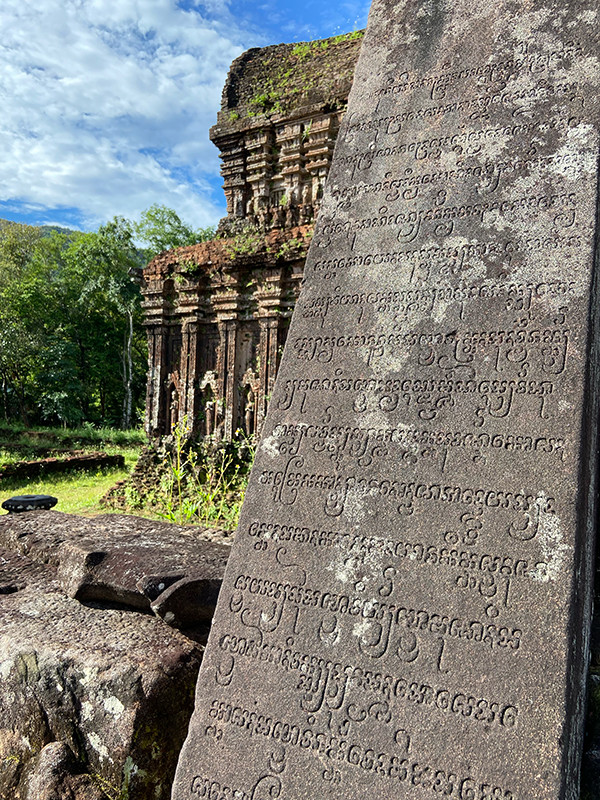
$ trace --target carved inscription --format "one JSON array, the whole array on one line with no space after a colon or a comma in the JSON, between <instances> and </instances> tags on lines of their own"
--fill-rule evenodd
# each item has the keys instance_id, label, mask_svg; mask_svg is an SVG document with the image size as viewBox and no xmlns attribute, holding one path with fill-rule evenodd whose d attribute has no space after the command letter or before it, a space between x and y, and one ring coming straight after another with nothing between
<instances>
[{"instance_id":1,"label":"carved inscription","mask_svg":"<svg viewBox=\"0 0 600 800\"><path fill-rule=\"evenodd\" d=\"M497 488L463 487L436 483L423 483L398 481L387 478L368 478L357 475L340 476L333 473L312 473L303 470L305 463L303 456L294 456L279 470L264 470L258 479L259 485L272 488L272 502L277 505L293 506L305 493L318 492L325 495L323 510L327 516L336 517L342 515L349 497L380 498L395 505L396 513L405 516L413 514L417 505L429 502L464 505L503 511L515 512L508 526L508 534L512 537L523 540L534 538L544 515L556 514L555 498L546 496L543 492L537 495Z\"/></svg>"},{"instance_id":2,"label":"carved inscription","mask_svg":"<svg viewBox=\"0 0 600 800\"><path fill-rule=\"evenodd\" d=\"M509 556L458 549L456 545L472 545L476 543L482 526L480 514L462 514L456 530L443 531L443 544L404 541L395 537L387 538L319 530L269 522L252 522L248 529L249 536L256 537L255 550L265 553L270 543L289 542L315 548L333 548L361 562L372 561L374 557L391 562L391 566L423 564L433 569L453 569L460 575L460 581L470 583L472 579L463 577L471 573L482 573L484 577L475 577L476 583L487 586L491 597L504 578L518 578L536 580L548 570L548 563L541 561L535 561Z\"/></svg>"},{"instance_id":3,"label":"carved inscription","mask_svg":"<svg viewBox=\"0 0 600 800\"><path fill-rule=\"evenodd\" d=\"M359 652L375 659L390 655L410 664L420 656L419 636L447 637L482 646L494 652L501 651L516 653L521 646L523 631L518 628L486 623L476 619L460 618L442 611L405 607L402 603L392 604L354 594L344 594L319 590L301 585L279 583L263 578L240 574L236 579L229 604L232 613L240 615L240 621L244 626L271 633L278 628L289 605L309 611L324 611L336 616L335 625L329 633L336 631L336 641L341 638L337 617L364 620L366 624L358 628L364 632L359 635L352 631ZM264 604L252 600L265 598Z\"/></svg>"},{"instance_id":4,"label":"carved inscription","mask_svg":"<svg viewBox=\"0 0 600 800\"><path fill-rule=\"evenodd\" d=\"M280 440L277 446L280 454L296 455L300 451L310 447L315 453L325 453L334 463L340 463L343 459L354 460L362 467L371 466L376 460L391 457L397 462L406 460L414 466L420 458L437 463L441 454L447 458L449 452L466 452L476 462L484 459L491 451L498 450L523 454L530 453L537 459L549 456L565 461L564 440L542 436L534 437L522 434L500 433L491 434L486 431L450 431L407 428L364 428L302 423L286 425L278 425L273 432L273 437ZM444 472L447 460L438 466Z\"/></svg>"},{"instance_id":5,"label":"carved inscription","mask_svg":"<svg viewBox=\"0 0 600 800\"><path fill-rule=\"evenodd\" d=\"M395 239L401 243L412 243L419 236L433 233L437 236L448 236L469 226L471 219L477 220L482 226L490 222L489 216L511 219L515 216L528 216L532 213L544 212L549 214L550 227L559 229L572 227L576 221L576 193L550 195L526 195L510 200L487 200L458 206L447 205L447 192L443 190L438 192L433 205L429 207L421 207L396 213L386 205L380 207L372 217L354 219L350 222L339 222L325 220L320 230L320 237L317 243L320 247L328 247L337 236L349 237L363 231L385 228L391 231ZM352 250L356 245L356 238L352 239Z\"/></svg>"},{"instance_id":6,"label":"carved inscription","mask_svg":"<svg viewBox=\"0 0 600 800\"><path fill-rule=\"evenodd\" d=\"M537 398L536 416L543 420L553 413L548 407L548 397L555 393L555 383L549 380L525 379L511 379L468 377L473 368L468 367L465 377L444 376L439 378L403 378L367 379L341 375L337 377L316 379L294 379L283 382L283 395L276 399L277 407L283 410L292 409L300 413L314 412L315 405L327 408L340 397L345 400L346 408L342 405L340 410L351 410L358 415L373 411L388 413L400 412L413 422L436 420L446 409L468 402L472 425L476 428L482 427L488 418L505 418L515 411L522 412L524 404L517 405L521 398L527 402L529 397Z\"/></svg>"},{"instance_id":7,"label":"carved inscription","mask_svg":"<svg viewBox=\"0 0 600 800\"><path fill-rule=\"evenodd\" d=\"M443 796L455 800L572 800L576 795L587 644L579 621L589 615L596 486L597 353L595 267L599 101L598 10L592 0L496 0L435 2L376 0L305 269L305 284L292 319L199 681L198 706L178 772L176 800L251 800L299 798L398 800Z\"/></svg>"},{"instance_id":8,"label":"carved inscription","mask_svg":"<svg viewBox=\"0 0 600 800\"><path fill-rule=\"evenodd\" d=\"M336 210L347 210L354 199L368 195L376 195L388 204L400 200L415 200L430 186L442 188L459 183L472 183L479 194L495 192L500 186L503 178L554 166L575 174L578 166L578 156L569 153L517 159L510 161L488 161L484 165L464 166L448 170L432 170L428 172L413 174L414 170L401 177L387 172L383 180L372 183L359 182L333 191L333 196L340 201ZM478 131L437 140L424 140L397 147L398 153L413 153L415 160L439 159L444 151L459 151L461 155L473 155L480 150L482 143L498 136L513 136L522 131L537 130L537 126L524 125L505 129ZM357 170L365 169L369 159L392 155L387 149L379 150L365 155L357 163ZM365 123L369 125L379 122L375 120Z\"/></svg>"},{"instance_id":9,"label":"carved inscription","mask_svg":"<svg viewBox=\"0 0 600 800\"><path fill-rule=\"evenodd\" d=\"M519 800L511 791L470 776L460 776L450 771L385 752L378 752L371 748L305 725L301 726L283 718L279 719L229 703L214 700L211 705L209 715L215 724L206 727L204 736L216 738L230 725L236 726L243 735L249 737L260 736L284 743L291 748L300 748L315 756L342 763L363 772L411 787L417 787L428 793L457 798L471 798L475 800L490 800L495 797L504 800Z\"/></svg>"},{"instance_id":10,"label":"carved inscription","mask_svg":"<svg viewBox=\"0 0 600 800\"><path fill-rule=\"evenodd\" d=\"M304 318L325 317L331 307L372 307L379 314L390 311L398 313L419 309L431 314L440 303L463 303L467 301L499 301L499 310L514 311L529 311L533 301L574 298L576 286L571 281L542 282L534 285L519 283L472 285L460 284L455 287L435 286L420 290L376 291L367 293L359 290L352 293L344 293L339 286L334 289L337 293L299 301ZM462 267L463 250L445 255L436 249L415 257L426 263L419 264L419 269L426 268L425 276L429 275L428 262L445 258L456 259L459 271ZM357 265L353 260L335 259L329 262L317 262L325 270L340 270ZM358 258L360 267L364 261L395 265L395 253L383 254ZM483 244L481 248L484 253L488 251L489 246ZM411 270L417 267L413 260Z\"/></svg>"},{"instance_id":11,"label":"carved inscription","mask_svg":"<svg viewBox=\"0 0 600 800\"><path fill-rule=\"evenodd\" d=\"M496 374L511 374L523 378L532 373L544 373L548 375L559 375L565 370L570 330L566 329L538 329L528 330L525 323L520 329L493 331L437 332L379 335L354 334L344 337L310 336L299 338L292 342L296 359L309 362L316 359L322 363L332 363L347 358L349 353L356 351L367 356L366 362L369 366L375 359L388 356L401 348L412 357L407 362L423 367L441 368L447 373L463 368L469 368L473 373L482 360L489 360L491 354L494 358L494 370Z\"/></svg>"},{"instance_id":12,"label":"carved inscription","mask_svg":"<svg viewBox=\"0 0 600 800\"><path fill-rule=\"evenodd\" d=\"M219 646L224 652L270 665L285 672L299 672L299 680L295 690L301 695L300 707L311 712L320 711L323 707L340 709L355 724L372 717L388 725L392 720L391 708L406 703L429 706L444 714L454 714L485 725L494 724L510 730L517 726L518 709L513 705L475 697L469 691L449 689L348 665L333 663L313 655L303 654L276 644L260 643L254 639L225 633L219 641ZM333 694L330 689L335 681L341 682L343 689ZM357 706L355 694L363 701Z\"/></svg>"}]
</instances>

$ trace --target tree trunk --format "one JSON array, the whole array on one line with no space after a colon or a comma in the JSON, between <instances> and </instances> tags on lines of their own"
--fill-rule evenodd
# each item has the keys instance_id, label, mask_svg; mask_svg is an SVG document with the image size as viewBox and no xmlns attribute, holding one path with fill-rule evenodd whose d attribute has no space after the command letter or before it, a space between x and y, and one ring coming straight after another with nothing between
<instances>
[{"instance_id":1,"label":"tree trunk","mask_svg":"<svg viewBox=\"0 0 600 800\"><path fill-rule=\"evenodd\" d=\"M6 373L2 372L2 388L4 411L4 417L7 423L9 419L8 408L8 383Z\"/></svg>"},{"instance_id":2,"label":"tree trunk","mask_svg":"<svg viewBox=\"0 0 600 800\"><path fill-rule=\"evenodd\" d=\"M80 369L81 381L83 389L83 394L81 400L81 404L82 410L86 419L89 418L89 394L90 388L87 384L87 375L86 352L86 348L78 332L77 337L77 342L79 350L80 362Z\"/></svg>"},{"instance_id":3,"label":"tree trunk","mask_svg":"<svg viewBox=\"0 0 600 800\"><path fill-rule=\"evenodd\" d=\"M131 427L132 405L132 394L133 360L132 350L133 342L133 313L131 309L127 311L128 319L128 331L126 335L126 340L123 352L123 377L124 391L123 412L123 429L128 429Z\"/></svg>"},{"instance_id":4,"label":"tree trunk","mask_svg":"<svg viewBox=\"0 0 600 800\"><path fill-rule=\"evenodd\" d=\"M26 427L29 427L29 421L25 401L24 382L16 376L16 381L18 385L17 394L19 405L21 419L23 423Z\"/></svg>"}]
</instances>

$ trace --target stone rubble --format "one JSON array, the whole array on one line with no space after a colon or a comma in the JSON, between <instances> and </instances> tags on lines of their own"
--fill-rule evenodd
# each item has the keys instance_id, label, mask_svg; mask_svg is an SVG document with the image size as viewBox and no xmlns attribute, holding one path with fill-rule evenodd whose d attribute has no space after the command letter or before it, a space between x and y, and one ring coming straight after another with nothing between
<instances>
[{"instance_id":1,"label":"stone rubble","mask_svg":"<svg viewBox=\"0 0 600 800\"><path fill-rule=\"evenodd\" d=\"M185 528L131 517L107 516L91 520L52 511L0 516L0 800L167 800L179 752L193 707L195 684L212 611L229 548L219 543L224 537L217 531ZM204 580L208 589L201 604L187 594L187 586ZM207 567L204 578L198 568L199 563Z\"/></svg>"}]
</instances>

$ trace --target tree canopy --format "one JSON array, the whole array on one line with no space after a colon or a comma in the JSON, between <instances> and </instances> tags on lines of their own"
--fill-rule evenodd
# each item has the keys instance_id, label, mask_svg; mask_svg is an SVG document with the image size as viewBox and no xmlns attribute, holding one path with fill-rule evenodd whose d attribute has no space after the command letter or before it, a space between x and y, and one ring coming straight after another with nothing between
<instances>
[{"instance_id":1,"label":"tree canopy","mask_svg":"<svg viewBox=\"0 0 600 800\"><path fill-rule=\"evenodd\" d=\"M211 226L204 228L193 229L190 225L183 222L174 210L162 205L155 204L141 214L140 221L134 224L133 228L137 239L146 245L145 254L148 260L161 252L175 248L191 245L214 238L215 228Z\"/></svg>"},{"instance_id":2,"label":"tree canopy","mask_svg":"<svg viewBox=\"0 0 600 800\"><path fill-rule=\"evenodd\" d=\"M0 411L6 419L20 419L24 424L43 423L73 425L86 421L128 428L138 421L143 411L147 357L146 339L142 324L140 287L132 281L132 274L160 251L196 243L214 237L214 228L192 229L172 209L156 204L142 213L139 223L117 216L93 232L62 231L56 228L38 227L0 220ZM139 241L148 246L141 250Z\"/></svg>"}]
</instances>

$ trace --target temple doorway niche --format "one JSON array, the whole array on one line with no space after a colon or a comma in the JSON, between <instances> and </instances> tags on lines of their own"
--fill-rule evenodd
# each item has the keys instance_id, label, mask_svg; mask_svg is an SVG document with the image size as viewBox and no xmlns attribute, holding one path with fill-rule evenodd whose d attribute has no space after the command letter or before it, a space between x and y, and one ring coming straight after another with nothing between
<instances>
[{"instance_id":1,"label":"temple doorway niche","mask_svg":"<svg viewBox=\"0 0 600 800\"><path fill-rule=\"evenodd\" d=\"M202 399L201 406L201 415L204 417L201 420L200 430L208 437L214 436L219 430L219 411L220 405L218 399L218 383L216 373L211 370L206 372L200 382L200 390Z\"/></svg>"},{"instance_id":2,"label":"temple doorway niche","mask_svg":"<svg viewBox=\"0 0 600 800\"><path fill-rule=\"evenodd\" d=\"M171 379L168 385L167 395L168 397L166 427L168 434L171 434L179 421L180 397L180 393L178 384L179 382L170 375Z\"/></svg>"},{"instance_id":3,"label":"temple doorway niche","mask_svg":"<svg viewBox=\"0 0 600 800\"><path fill-rule=\"evenodd\" d=\"M239 426L246 437L253 437L257 432L257 410L260 381L258 375L252 368L248 368L244 374L240 385L239 414Z\"/></svg>"},{"instance_id":4,"label":"temple doorway niche","mask_svg":"<svg viewBox=\"0 0 600 800\"><path fill-rule=\"evenodd\" d=\"M235 395L233 399L235 406L234 432L240 430L247 436L253 435L256 431L256 407L259 384L257 374L258 351L260 340L260 326L255 319L244 319L240 323L235 362ZM255 315L257 309L253 309Z\"/></svg>"}]
</instances>

